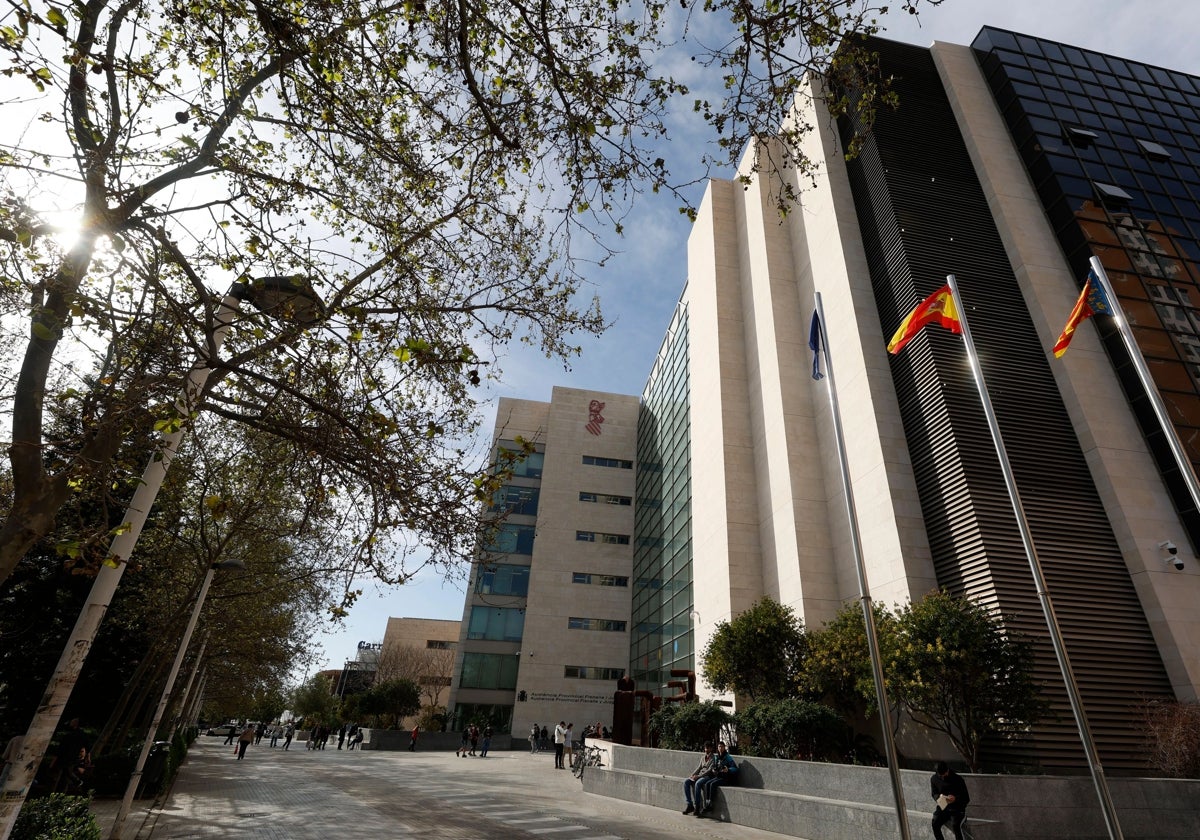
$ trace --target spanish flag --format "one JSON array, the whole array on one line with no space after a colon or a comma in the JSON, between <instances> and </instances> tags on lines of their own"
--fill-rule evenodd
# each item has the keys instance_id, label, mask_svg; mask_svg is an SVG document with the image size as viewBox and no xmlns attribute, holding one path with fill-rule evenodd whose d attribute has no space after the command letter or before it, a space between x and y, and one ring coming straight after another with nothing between
<instances>
[{"instance_id":1,"label":"spanish flag","mask_svg":"<svg viewBox=\"0 0 1200 840\"><path fill-rule=\"evenodd\" d=\"M1056 358L1061 357L1067 350L1078 325L1088 318L1097 315L1112 315L1113 311L1102 286L1094 272L1089 271L1088 278L1061 334L1053 348L1053 352Z\"/></svg>"},{"instance_id":2,"label":"spanish flag","mask_svg":"<svg viewBox=\"0 0 1200 840\"><path fill-rule=\"evenodd\" d=\"M889 353L898 354L904 347L922 328L931 323L936 323L956 334L962 331L956 304L949 285L945 285L914 308L903 321L893 336L887 348Z\"/></svg>"}]
</instances>

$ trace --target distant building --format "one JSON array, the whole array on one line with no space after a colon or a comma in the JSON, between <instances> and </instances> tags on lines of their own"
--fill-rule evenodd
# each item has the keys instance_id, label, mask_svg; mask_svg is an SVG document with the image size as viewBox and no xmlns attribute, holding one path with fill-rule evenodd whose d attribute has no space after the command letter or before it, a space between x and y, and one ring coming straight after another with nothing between
<instances>
[{"instance_id":1,"label":"distant building","mask_svg":"<svg viewBox=\"0 0 1200 840\"><path fill-rule=\"evenodd\" d=\"M421 690L422 707L443 707L448 699L455 652L460 636L461 622L452 620L390 617L382 643L377 653L376 680L408 679L416 683ZM405 720L410 726L412 720Z\"/></svg>"},{"instance_id":2,"label":"distant building","mask_svg":"<svg viewBox=\"0 0 1200 840\"><path fill-rule=\"evenodd\" d=\"M591 721L612 725L612 695L628 664L634 484L638 403L637 397L554 387L550 402L500 399L492 450L522 451L518 438L531 442L533 451L516 465L513 476L493 501L492 512L504 516L498 531L480 550L471 572L450 694L450 725L453 730L472 722L488 722L500 731L523 736L534 722L551 727L560 720L575 723L578 730Z\"/></svg>"}]
</instances>

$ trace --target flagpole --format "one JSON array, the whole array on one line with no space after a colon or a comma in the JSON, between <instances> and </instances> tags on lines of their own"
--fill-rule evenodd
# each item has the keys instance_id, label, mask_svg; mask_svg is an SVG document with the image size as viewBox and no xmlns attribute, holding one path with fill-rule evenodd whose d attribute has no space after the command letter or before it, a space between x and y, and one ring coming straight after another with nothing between
<instances>
[{"instance_id":1,"label":"flagpole","mask_svg":"<svg viewBox=\"0 0 1200 840\"><path fill-rule=\"evenodd\" d=\"M815 302L821 345L821 352L825 359L834 433L840 468L846 512L848 517L852 551L855 562L868 649L872 670L888 768L890 774L900 832L902 840L910 840L910 832L896 748L888 709L881 655L876 631L872 600L868 586L854 498L848 464L834 374L820 293L815 291Z\"/></svg>"},{"instance_id":2,"label":"flagpole","mask_svg":"<svg viewBox=\"0 0 1200 840\"><path fill-rule=\"evenodd\" d=\"M1176 461L1176 465L1188 488L1194 508L1200 514L1200 485L1190 459L1185 450L1139 347L1136 343L1115 292L1099 258L1093 255L1090 260L1091 267L1107 297L1114 321L1149 402L1153 409L1164 436Z\"/></svg>"},{"instance_id":3,"label":"flagpole","mask_svg":"<svg viewBox=\"0 0 1200 840\"><path fill-rule=\"evenodd\" d=\"M1070 703L1111 840L1124 840L1114 805L1092 737L1083 705L1033 541L1028 521L1024 513L1017 487L970 331L965 304L958 290L955 275L948 275L947 279L957 310L965 347L1009 494L1054 650L1066 687Z\"/></svg>"}]
</instances>

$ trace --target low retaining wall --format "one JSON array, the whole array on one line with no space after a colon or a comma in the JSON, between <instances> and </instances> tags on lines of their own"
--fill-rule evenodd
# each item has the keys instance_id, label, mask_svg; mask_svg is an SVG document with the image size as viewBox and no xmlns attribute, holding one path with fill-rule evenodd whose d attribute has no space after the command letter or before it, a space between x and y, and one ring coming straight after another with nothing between
<instances>
[{"instance_id":1,"label":"low retaining wall","mask_svg":"<svg viewBox=\"0 0 1200 840\"><path fill-rule=\"evenodd\" d=\"M410 730L394 730L364 729L364 740L360 746L365 750L382 750L387 751L408 750L411 739ZM421 732L418 738L417 751L452 751L458 749L461 742L461 733L439 732ZM511 735L504 733L493 735L488 751L503 751L511 749L512 741Z\"/></svg>"},{"instance_id":2,"label":"low retaining wall","mask_svg":"<svg viewBox=\"0 0 1200 840\"><path fill-rule=\"evenodd\" d=\"M898 834L890 774L887 769L739 756L739 785L720 789L711 818L811 840L895 840ZM972 797L968 822L975 840L1109 840L1091 777L1005 776L964 774ZM1200 780L1108 779L1126 840L1194 840L1200 836ZM698 757L695 753L646 749L613 744L603 768L589 769L582 781L587 792L677 810L683 807L682 779L694 769ZM933 804L929 794L929 771L903 770L900 775L912 837L928 837Z\"/></svg>"}]
</instances>

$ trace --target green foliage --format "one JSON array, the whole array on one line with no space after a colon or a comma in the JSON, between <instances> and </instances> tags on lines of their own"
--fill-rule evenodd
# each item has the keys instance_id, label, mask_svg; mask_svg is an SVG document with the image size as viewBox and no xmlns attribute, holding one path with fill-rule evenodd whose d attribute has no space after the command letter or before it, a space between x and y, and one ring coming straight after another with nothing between
<instances>
[{"instance_id":1,"label":"green foliage","mask_svg":"<svg viewBox=\"0 0 1200 840\"><path fill-rule=\"evenodd\" d=\"M842 713L848 721L877 712L876 693L861 605L848 604L818 631L809 631L807 635L809 648L801 681L809 690ZM897 644L897 618L877 603L874 607L874 622L883 660L887 660Z\"/></svg>"},{"instance_id":2,"label":"green foliage","mask_svg":"<svg viewBox=\"0 0 1200 840\"><path fill-rule=\"evenodd\" d=\"M416 713L420 708L420 687L413 681L406 679L394 679L377 683L359 697L359 711L373 719L373 725L384 728L399 728L403 717Z\"/></svg>"},{"instance_id":3,"label":"green foliage","mask_svg":"<svg viewBox=\"0 0 1200 840\"><path fill-rule=\"evenodd\" d=\"M1015 736L1046 714L1048 707L1032 677L1033 655L1029 644L1007 632L1000 617L980 604L938 590L903 608L898 615L900 642L886 668L889 688L916 722L947 735L972 770L980 768L980 746L986 735Z\"/></svg>"},{"instance_id":4,"label":"green foliage","mask_svg":"<svg viewBox=\"0 0 1200 840\"><path fill-rule=\"evenodd\" d=\"M740 748L745 754L775 758L809 760L827 760L837 758L843 735L844 724L838 712L828 706L796 698L755 703L737 713L736 722Z\"/></svg>"},{"instance_id":5,"label":"green foliage","mask_svg":"<svg viewBox=\"0 0 1200 840\"><path fill-rule=\"evenodd\" d=\"M666 703L651 715L650 728L658 735L660 747L666 749L701 751L705 742L722 740L722 732L734 719L724 708L712 702L695 702L690 703Z\"/></svg>"},{"instance_id":6,"label":"green foliage","mask_svg":"<svg viewBox=\"0 0 1200 840\"><path fill-rule=\"evenodd\" d=\"M89 808L90 796L72 796L56 793L42 798L30 800L23 805L11 834L11 840L100 840L101 830Z\"/></svg>"},{"instance_id":7,"label":"green foliage","mask_svg":"<svg viewBox=\"0 0 1200 840\"><path fill-rule=\"evenodd\" d=\"M752 607L730 621L720 621L702 654L703 663L701 673L706 683L718 692L732 691L755 702L789 697L797 694L799 679L809 650L802 623L791 608L780 604L766 596Z\"/></svg>"},{"instance_id":8,"label":"green foliage","mask_svg":"<svg viewBox=\"0 0 1200 840\"><path fill-rule=\"evenodd\" d=\"M324 676L317 674L294 690L288 706L298 717L322 724L333 724L337 719L338 700L332 693L330 681Z\"/></svg>"}]
</instances>

